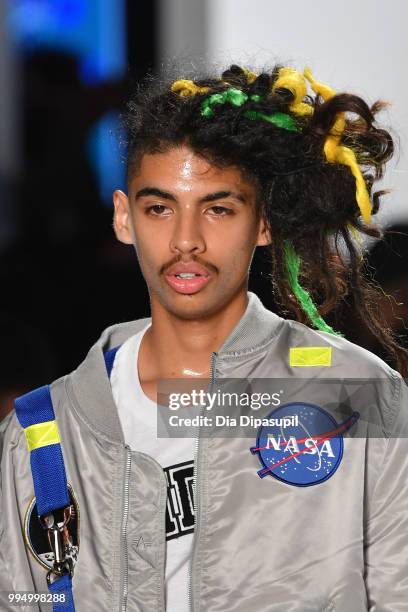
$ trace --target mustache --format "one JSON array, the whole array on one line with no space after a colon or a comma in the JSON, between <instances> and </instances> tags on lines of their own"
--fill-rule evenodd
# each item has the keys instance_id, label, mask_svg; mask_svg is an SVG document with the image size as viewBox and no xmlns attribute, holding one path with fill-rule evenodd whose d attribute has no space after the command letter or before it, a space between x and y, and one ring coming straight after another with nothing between
<instances>
[{"instance_id":1,"label":"mustache","mask_svg":"<svg viewBox=\"0 0 408 612\"><path fill-rule=\"evenodd\" d=\"M198 257L191 258L187 260L185 260L179 256L162 265L159 272L161 274L165 274L170 267L180 262L185 263L196 263L200 265L206 269L210 272L218 273L218 268L211 263Z\"/></svg>"}]
</instances>

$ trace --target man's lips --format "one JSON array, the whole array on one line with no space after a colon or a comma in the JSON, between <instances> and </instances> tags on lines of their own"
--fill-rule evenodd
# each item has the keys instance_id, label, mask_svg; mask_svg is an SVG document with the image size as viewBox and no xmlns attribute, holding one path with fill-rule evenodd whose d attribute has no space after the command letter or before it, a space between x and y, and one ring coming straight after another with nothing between
<instances>
[{"instance_id":1,"label":"man's lips","mask_svg":"<svg viewBox=\"0 0 408 612\"><path fill-rule=\"evenodd\" d=\"M202 276L209 276L208 270L203 266L195 262L178 262L169 267L169 269L164 273L167 275L192 274L196 274Z\"/></svg>"},{"instance_id":2,"label":"man's lips","mask_svg":"<svg viewBox=\"0 0 408 612\"><path fill-rule=\"evenodd\" d=\"M165 272L165 278L167 282L176 292L184 294L194 294L198 292L209 282L211 276L206 268L194 262L186 263L180 262L173 265Z\"/></svg>"}]
</instances>

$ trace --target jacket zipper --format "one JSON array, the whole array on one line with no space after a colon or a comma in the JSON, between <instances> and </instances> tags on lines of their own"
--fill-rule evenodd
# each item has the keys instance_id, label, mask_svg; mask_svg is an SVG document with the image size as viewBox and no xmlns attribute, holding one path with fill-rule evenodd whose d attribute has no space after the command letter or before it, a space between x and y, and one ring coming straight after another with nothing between
<instances>
[{"instance_id":1,"label":"jacket zipper","mask_svg":"<svg viewBox=\"0 0 408 612\"><path fill-rule=\"evenodd\" d=\"M191 556L188 571L188 609L193 612L192 581L192 573L194 546L198 538L197 534L198 530L198 519L196 511L198 504L197 471L198 456L199 450L199 428L197 428L197 435L195 439L194 461L193 474L193 481L192 485L193 491L193 504L195 519L195 525L193 543ZM209 389L212 389L215 379L214 373L215 369L215 361L218 353L212 353L210 365L210 384ZM201 409L199 415L203 414L205 408L204 405Z\"/></svg>"},{"instance_id":2,"label":"jacket zipper","mask_svg":"<svg viewBox=\"0 0 408 612\"><path fill-rule=\"evenodd\" d=\"M123 572L123 583L120 612L126 612L128 589L128 561L127 538L127 527L129 508L129 486L131 466L131 448L125 444L126 452L125 478L124 487L124 499L122 519L121 544L122 544L122 561L121 565Z\"/></svg>"}]
</instances>

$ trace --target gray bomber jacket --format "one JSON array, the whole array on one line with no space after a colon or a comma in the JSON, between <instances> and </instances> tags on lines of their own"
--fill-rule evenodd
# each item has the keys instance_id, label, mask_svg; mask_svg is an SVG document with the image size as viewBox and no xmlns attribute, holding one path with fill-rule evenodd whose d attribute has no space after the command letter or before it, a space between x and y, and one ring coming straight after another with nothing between
<instances>
[{"instance_id":1,"label":"gray bomber jacket","mask_svg":"<svg viewBox=\"0 0 408 612\"><path fill-rule=\"evenodd\" d=\"M195 612L317 612L408 611L408 438L386 435L345 437L341 462L333 476L313 486L293 486L273 477L258 478L257 470L261 467L257 455L248 451L255 441L247 438L200 438L197 457L196 521L191 572L191 609ZM116 346L146 325L146 319L108 327L75 372L51 384L51 394L59 427L68 480L79 504L80 546L72 584L77 612L153 612L165 610L164 584L166 483L163 470L150 456L126 448L104 361L103 353ZM377 411L382 431L408 431L408 390L399 374L374 355L346 340L279 317L265 309L256 295L249 293L248 309L212 361L214 378L283 378L295 381L324 377L385 379L390 392L378 400ZM0 424L1 477L0 558L0 610L16 610L7 603L6 591L46 591L46 570L26 547L23 534L25 515L34 495L26 441L14 412ZM332 347L332 366L295 367L289 365L289 347ZM29 607L22 610L50 609Z\"/></svg>"}]
</instances>

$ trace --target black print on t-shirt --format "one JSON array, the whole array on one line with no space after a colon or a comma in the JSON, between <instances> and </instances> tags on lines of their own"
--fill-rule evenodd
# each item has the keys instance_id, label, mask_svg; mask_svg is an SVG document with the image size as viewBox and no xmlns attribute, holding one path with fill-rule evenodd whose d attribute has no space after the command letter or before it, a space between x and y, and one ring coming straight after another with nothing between
<instances>
[{"instance_id":1,"label":"black print on t-shirt","mask_svg":"<svg viewBox=\"0 0 408 612\"><path fill-rule=\"evenodd\" d=\"M194 512L193 487L193 477L194 461L192 460L164 468L167 481L167 499L166 522L166 541L194 532L195 517Z\"/></svg>"}]
</instances>

